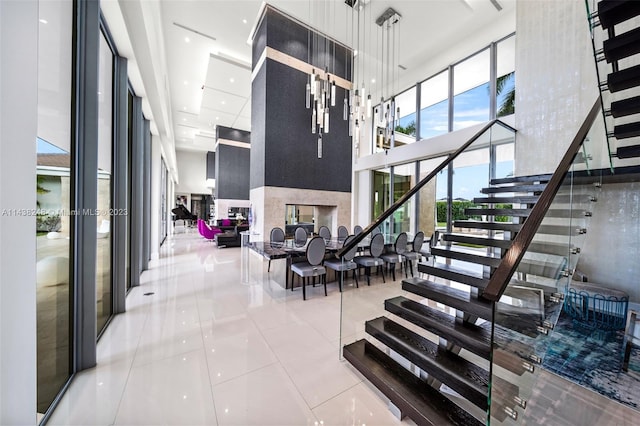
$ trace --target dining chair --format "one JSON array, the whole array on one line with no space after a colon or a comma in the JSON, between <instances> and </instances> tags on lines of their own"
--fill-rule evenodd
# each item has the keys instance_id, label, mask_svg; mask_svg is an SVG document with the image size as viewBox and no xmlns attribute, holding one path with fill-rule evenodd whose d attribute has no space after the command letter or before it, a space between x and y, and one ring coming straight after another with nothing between
<instances>
[{"instance_id":1,"label":"dining chair","mask_svg":"<svg viewBox=\"0 0 640 426\"><path fill-rule=\"evenodd\" d=\"M407 264L405 267L405 275L406 273L406 266L409 266L411 273L412 277L414 276L413 267L413 263L416 262L416 264L422 260L423 254L421 251L424 243L424 234L421 230L415 234L415 235L411 245L413 250L407 252L403 255Z\"/></svg>"},{"instance_id":2,"label":"dining chair","mask_svg":"<svg viewBox=\"0 0 640 426\"><path fill-rule=\"evenodd\" d=\"M303 247L307 242L308 235L306 229L302 227L298 227L295 229L294 238L294 244L298 247Z\"/></svg>"},{"instance_id":3,"label":"dining chair","mask_svg":"<svg viewBox=\"0 0 640 426\"><path fill-rule=\"evenodd\" d=\"M386 263L388 268L391 267L394 282L396 280L395 273L396 263L401 263L401 269L404 262L404 254L407 250L408 237L406 232L401 232L397 237L394 245L393 252L385 253L381 257ZM405 269L405 277L406 275L406 267Z\"/></svg>"},{"instance_id":4,"label":"dining chair","mask_svg":"<svg viewBox=\"0 0 640 426\"><path fill-rule=\"evenodd\" d=\"M356 236L363 232L363 228L359 225L355 225L357 226L354 226L354 235L356 235Z\"/></svg>"},{"instance_id":5,"label":"dining chair","mask_svg":"<svg viewBox=\"0 0 640 426\"><path fill-rule=\"evenodd\" d=\"M341 225L340 227L339 225L337 232L337 236L339 240L345 240L348 236L349 235L348 230L346 227Z\"/></svg>"},{"instance_id":6,"label":"dining chair","mask_svg":"<svg viewBox=\"0 0 640 426\"><path fill-rule=\"evenodd\" d=\"M325 242L331 239L331 232L328 227L323 225L319 229L319 233L318 231L319 236L320 236L325 239Z\"/></svg>"},{"instance_id":7,"label":"dining chair","mask_svg":"<svg viewBox=\"0 0 640 426\"><path fill-rule=\"evenodd\" d=\"M344 278L344 272L353 271L353 277L358 289L358 279L356 273L358 266L353 260L356 254L357 249L357 245L343 255L343 259L338 258L324 261L324 266L337 272L340 272L339 279L339 289L342 293ZM349 236L344 240L343 247L347 245L356 236Z\"/></svg>"},{"instance_id":8,"label":"dining chair","mask_svg":"<svg viewBox=\"0 0 640 426\"><path fill-rule=\"evenodd\" d=\"M384 260L380 258L380 256L384 249L384 239L383 235L379 233L372 237L369 250L370 254L368 255L356 256L353 261L360 267L365 268L365 273L367 277L367 284L370 285L370 275L372 267L376 267L377 270L384 266ZM383 282L386 282L384 274L384 269L382 269Z\"/></svg>"},{"instance_id":9,"label":"dining chair","mask_svg":"<svg viewBox=\"0 0 640 426\"><path fill-rule=\"evenodd\" d=\"M280 228L278 227L274 227L270 232L270 244L284 244L285 240L285 235L284 231ZM268 266L268 272L270 272L271 259L269 259Z\"/></svg>"},{"instance_id":10,"label":"dining chair","mask_svg":"<svg viewBox=\"0 0 640 426\"><path fill-rule=\"evenodd\" d=\"M322 263L324 258L326 245L324 240L321 236L316 236L308 243L306 251L306 261L296 263L291 265L291 287L293 292L293 283L294 273L300 276L302 279L303 300L306 300L306 290L307 278L321 277L324 288L325 296L327 296L326 279L326 270Z\"/></svg>"}]
</instances>

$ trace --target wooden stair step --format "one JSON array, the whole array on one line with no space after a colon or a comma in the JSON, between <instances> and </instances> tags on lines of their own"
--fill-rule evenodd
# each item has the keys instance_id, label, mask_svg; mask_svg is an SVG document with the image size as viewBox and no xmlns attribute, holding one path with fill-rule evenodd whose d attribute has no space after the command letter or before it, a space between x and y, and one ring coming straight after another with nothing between
<instances>
[{"instance_id":1,"label":"wooden stair step","mask_svg":"<svg viewBox=\"0 0 640 426\"><path fill-rule=\"evenodd\" d=\"M617 61L635 54L640 53L640 28L636 28L603 41L603 52L606 59L609 63Z\"/></svg>"},{"instance_id":2,"label":"wooden stair step","mask_svg":"<svg viewBox=\"0 0 640 426\"><path fill-rule=\"evenodd\" d=\"M609 92L613 93L635 87L640 85L640 64L635 66L611 73L607 77L607 84Z\"/></svg>"},{"instance_id":3,"label":"wooden stair step","mask_svg":"<svg viewBox=\"0 0 640 426\"><path fill-rule=\"evenodd\" d=\"M455 288L416 277L406 279L402 281L402 289L434 301L481 318L488 320L492 319L492 303L469 293Z\"/></svg>"},{"instance_id":4,"label":"wooden stair step","mask_svg":"<svg viewBox=\"0 0 640 426\"><path fill-rule=\"evenodd\" d=\"M473 236L458 234L448 233L450 234L443 234L441 238L445 241L455 242L482 246L495 247L507 249L511 246L512 242L511 240L497 239L493 238Z\"/></svg>"},{"instance_id":5,"label":"wooden stair step","mask_svg":"<svg viewBox=\"0 0 640 426\"><path fill-rule=\"evenodd\" d=\"M456 318L443 312L402 296L399 296L385 301L385 309L390 312L437 335L441 336L449 341L474 353L486 359L489 359L491 350L491 331L472 324L464 324L456 320Z\"/></svg>"},{"instance_id":6,"label":"wooden stair step","mask_svg":"<svg viewBox=\"0 0 640 426\"><path fill-rule=\"evenodd\" d=\"M372 344L363 339L342 348L344 357L395 405L401 412L419 425L432 426L442 426L446 425L461 426L483 426L484 422L479 421L436 390L397 363Z\"/></svg>"},{"instance_id":7,"label":"wooden stair step","mask_svg":"<svg viewBox=\"0 0 640 426\"><path fill-rule=\"evenodd\" d=\"M439 246L431 247L430 251L432 255L444 257L482 265L490 266L495 268L499 265L502 259L498 256L479 252L474 253L457 250L453 247Z\"/></svg>"},{"instance_id":8,"label":"wooden stair step","mask_svg":"<svg viewBox=\"0 0 640 426\"><path fill-rule=\"evenodd\" d=\"M633 146L618 147L616 153L618 158L621 159L640 157L640 145L631 145Z\"/></svg>"},{"instance_id":9,"label":"wooden stair step","mask_svg":"<svg viewBox=\"0 0 640 426\"><path fill-rule=\"evenodd\" d=\"M480 192L484 194L501 193L506 193L529 192L542 192L545 188L547 184L526 184L524 185L502 186L498 186L486 188L481 189Z\"/></svg>"},{"instance_id":10,"label":"wooden stair step","mask_svg":"<svg viewBox=\"0 0 640 426\"><path fill-rule=\"evenodd\" d=\"M613 102L612 102L610 107L611 115L615 118L617 118L640 113L640 96L636 96L629 98ZM640 42L638 46L640 47Z\"/></svg>"},{"instance_id":11,"label":"wooden stair step","mask_svg":"<svg viewBox=\"0 0 640 426\"><path fill-rule=\"evenodd\" d=\"M636 122L632 123L624 124L614 126L614 136L618 139L626 139L640 136L640 122Z\"/></svg>"},{"instance_id":12,"label":"wooden stair step","mask_svg":"<svg viewBox=\"0 0 640 426\"><path fill-rule=\"evenodd\" d=\"M531 209L527 209L525 208L521 209L517 208L506 209L494 208L464 208L464 214L468 216L480 216L484 215L491 216L502 216L523 217L527 217L531 214Z\"/></svg>"},{"instance_id":13,"label":"wooden stair step","mask_svg":"<svg viewBox=\"0 0 640 426\"><path fill-rule=\"evenodd\" d=\"M441 263L436 263L432 265L424 264L418 264L418 271L427 274L454 281L472 286L483 290L488 284L489 278L484 276L482 272L480 273L457 267Z\"/></svg>"},{"instance_id":14,"label":"wooden stair step","mask_svg":"<svg viewBox=\"0 0 640 426\"><path fill-rule=\"evenodd\" d=\"M409 361L428 373L432 377L443 383L474 404L483 409L487 409L488 399L489 372L453 353L440 349L438 345L386 317L380 317L366 322L365 327L366 332Z\"/></svg>"},{"instance_id":15,"label":"wooden stair step","mask_svg":"<svg viewBox=\"0 0 640 426\"><path fill-rule=\"evenodd\" d=\"M513 177L501 178L492 179L490 182L491 185L495 185L513 183L526 183L547 182L551 179L552 175L550 174L540 174L536 175L516 176Z\"/></svg>"},{"instance_id":16,"label":"wooden stair step","mask_svg":"<svg viewBox=\"0 0 640 426\"><path fill-rule=\"evenodd\" d=\"M476 229L493 230L499 230L513 232L518 232L522 228L523 224L520 224L508 222L475 221L473 220L458 220L453 223L454 228L455 227Z\"/></svg>"},{"instance_id":17,"label":"wooden stair step","mask_svg":"<svg viewBox=\"0 0 640 426\"><path fill-rule=\"evenodd\" d=\"M598 18L603 29L608 29L640 14L640 2L634 1L600 1L597 6L598 10Z\"/></svg>"},{"instance_id":18,"label":"wooden stair step","mask_svg":"<svg viewBox=\"0 0 640 426\"><path fill-rule=\"evenodd\" d=\"M477 197L473 199L473 204L534 204L539 200L539 196L533 195L520 195L522 196L514 195L516 196L504 197Z\"/></svg>"}]
</instances>

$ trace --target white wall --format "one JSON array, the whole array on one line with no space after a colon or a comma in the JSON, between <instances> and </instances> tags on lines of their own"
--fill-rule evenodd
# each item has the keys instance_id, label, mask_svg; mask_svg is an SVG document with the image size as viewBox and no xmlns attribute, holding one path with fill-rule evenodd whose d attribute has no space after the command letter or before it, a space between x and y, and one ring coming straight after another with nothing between
<instances>
[{"instance_id":1,"label":"white wall","mask_svg":"<svg viewBox=\"0 0 640 426\"><path fill-rule=\"evenodd\" d=\"M38 64L38 3L34 1L0 1L0 127L0 211L15 209L33 209L36 204L36 160ZM36 423L36 257L35 217L27 215L23 216L1 215L0 223L0 425L24 425Z\"/></svg>"},{"instance_id":2,"label":"white wall","mask_svg":"<svg viewBox=\"0 0 640 426\"><path fill-rule=\"evenodd\" d=\"M211 189L206 187L206 152L201 152L177 151L176 154L179 178L179 183L175 189L176 194L211 194ZM187 208L191 208L188 204Z\"/></svg>"},{"instance_id":3,"label":"white wall","mask_svg":"<svg viewBox=\"0 0 640 426\"><path fill-rule=\"evenodd\" d=\"M515 126L518 131L516 139L515 170L517 175L553 172L598 95L597 82L584 1L580 0L549 1L543 0L525 0L518 2L516 15L517 25L516 52L516 101Z\"/></svg>"}]
</instances>

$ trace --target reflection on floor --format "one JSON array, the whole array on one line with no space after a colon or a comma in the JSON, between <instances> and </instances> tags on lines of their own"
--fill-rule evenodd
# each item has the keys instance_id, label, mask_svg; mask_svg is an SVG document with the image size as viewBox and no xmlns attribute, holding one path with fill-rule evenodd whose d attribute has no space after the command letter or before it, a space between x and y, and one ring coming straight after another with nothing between
<instances>
[{"instance_id":1,"label":"reflection on floor","mask_svg":"<svg viewBox=\"0 0 640 426\"><path fill-rule=\"evenodd\" d=\"M152 425L159 424L200 425L233 424L238 425L401 424L387 408L385 401L347 362L339 360L340 318L341 297L336 283L329 283L326 298L322 286L309 287L305 302L300 291L284 291L266 272L267 262L246 249L234 248L217 249L210 241L205 241L192 230L168 239L162 249L162 255L141 278L142 285L131 290L127 298L127 313L115 317L98 343L98 366L77 375L49 421L49 425ZM377 301L383 291L399 292L400 282L383 284L380 278L374 278L370 287L357 290L359 302L366 303L369 296ZM356 292L349 279L345 295L354 296Z\"/></svg>"}]
</instances>

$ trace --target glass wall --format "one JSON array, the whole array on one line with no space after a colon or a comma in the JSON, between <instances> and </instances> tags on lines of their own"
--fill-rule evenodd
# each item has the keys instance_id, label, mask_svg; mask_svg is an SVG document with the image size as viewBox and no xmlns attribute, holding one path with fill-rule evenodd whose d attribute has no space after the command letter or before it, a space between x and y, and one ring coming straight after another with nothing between
<instances>
[{"instance_id":1,"label":"glass wall","mask_svg":"<svg viewBox=\"0 0 640 426\"><path fill-rule=\"evenodd\" d=\"M398 201L415 183L415 163L393 166L393 202ZM413 198L403 204L393 215L393 233L396 234L402 232L413 232L414 227L413 223L415 216L412 211L413 207Z\"/></svg>"},{"instance_id":2,"label":"glass wall","mask_svg":"<svg viewBox=\"0 0 640 426\"><path fill-rule=\"evenodd\" d=\"M497 43L496 47L497 53L497 69L496 73L497 77L496 84L496 101L497 109L496 116L500 117L515 113L515 36L511 36Z\"/></svg>"},{"instance_id":3,"label":"glass wall","mask_svg":"<svg viewBox=\"0 0 640 426\"><path fill-rule=\"evenodd\" d=\"M396 104L399 111L398 122L395 129L396 131L395 146L400 146L416 141L416 95L417 91L415 86L396 96Z\"/></svg>"},{"instance_id":4,"label":"glass wall","mask_svg":"<svg viewBox=\"0 0 640 426\"><path fill-rule=\"evenodd\" d=\"M444 71L421 83L420 112L420 139L426 139L449 132L448 118L449 104L448 99L449 75L448 71Z\"/></svg>"},{"instance_id":5,"label":"glass wall","mask_svg":"<svg viewBox=\"0 0 640 426\"><path fill-rule=\"evenodd\" d=\"M515 33L498 41L423 81L416 87L412 87L397 95L396 102L400 108L399 121L396 126L396 137L395 146L401 146L415 141L433 137L488 121L493 117L501 117L515 113ZM372 153L392 148L390 142L384 138L384 114L387 110L387 101L382 105L382 115L380 105L375 106L376 117L372 120L374 140ZM496 89L495 112L492 108L492 82L495 78ZM496 74L492 75L491 64L496 61ZM420 109L416 111L417 96L419 92Z\"/></svg>"},{"instance_id":6,"label":"glass wall","mask_svg":"<svg viewBox=\"0 0 640 426\"><path fill-rule=\"evenodd\" d=\"M128 214L126 222L127 243L125 245L126 250L125 257L125 277L127 291L131 288L132 284L131 275L131 258L130 254L133 252L131 246L131 238L132 220L133 214ZM132 92L128 90L127 101L127 106L128 110L127 119L127 157L131 159L132 152L131 152L134 136L133 96ZM129 209L132 205L131 194L132 165L130 160L127 165L127 179L128 201Z\"/></svg>"},{"instance_id":7,"label":"glass wall","mask_svg":"<svg viewBox=\"0 0 640 426\"><path fill-rule=\"evenodd\" d=\"M388 168L384 169L373 171L373 192L372 190L373 197L372 204L373 202L372 216L372 220L374 220L390 206L391 176L391 170Z\"/></svg>"},{"instance_id":8,"label":"glass wall","mask_svg":"<svg viewBox=\"0 0 640 426\"><path fill-rule=\"evenodd\" d=\"M113 53L103 33L101 33L99 49L99 80L98 103L98 161L97 184L97 206L98 210L97 225L96 272L97 332L100 333L113 312L112 305L112 287L111 264L112 260L111 235L111 207L112 193L111 184L113 137L113 76L114 66Z\"/></svg>"},{"instance_id":9,"label":"glass wall","mask_svg":"<svg viewBox=\"0 0 640 426\"><path fill-rule=\"evenodd\" d=\"M37 348L37 412L42 414L46 412L71 375L72 339L72 299L70 225L71 178L73 172L71 160L71 118L72 34L74 10L72 1L53 1L39 2L38 66L38 131L36 172L37 176L36 191L36 258Z\"/></svg>"},{"instance_id":10,"label":"glass wall","mask_svg":"<svg viewBox=\"0 0 640 426\"><path fill-rule=\"evenodd\" d=\"M453 68L453 130L457 130L485 122L490 119L490 49L486 49L457 64Z\"/></svg>"}]
</instances>

